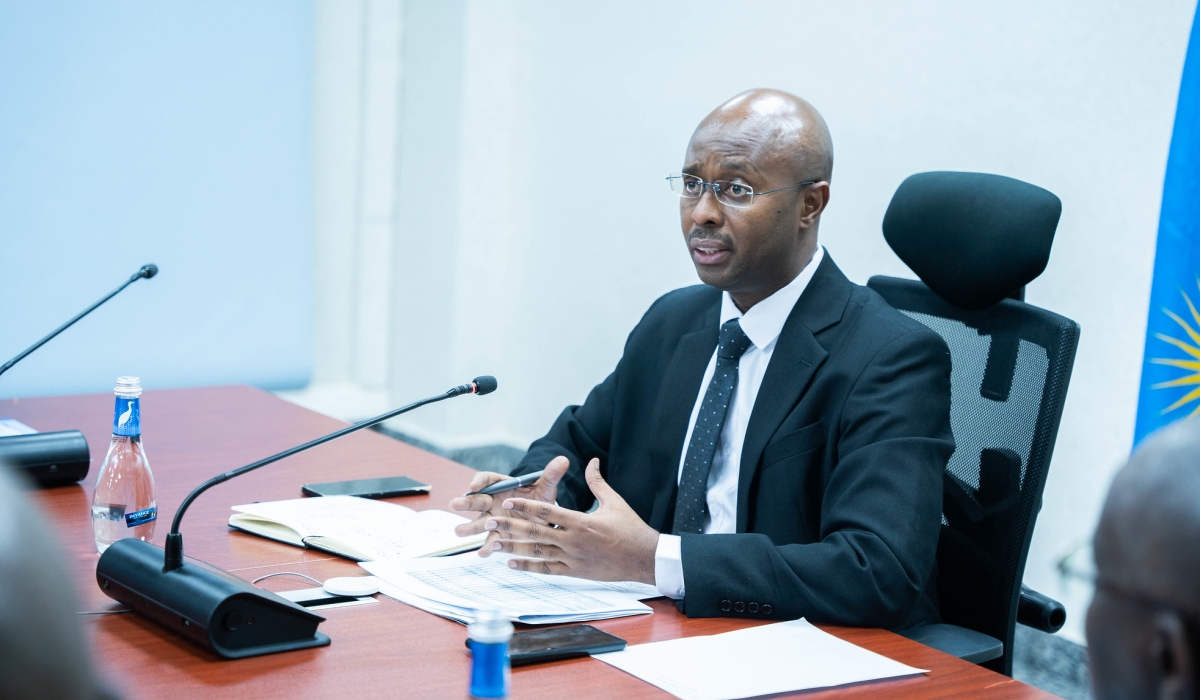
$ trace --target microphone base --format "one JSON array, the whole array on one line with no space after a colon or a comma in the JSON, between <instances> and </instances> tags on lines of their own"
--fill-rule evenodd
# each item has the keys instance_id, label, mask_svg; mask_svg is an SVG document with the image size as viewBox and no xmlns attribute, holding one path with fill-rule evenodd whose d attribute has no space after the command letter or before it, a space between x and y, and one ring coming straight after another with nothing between
<instances>
[{"instance_id":1,"label":"microphone base","mask_svg":"<svg viewBox=\"0 0 1200 700\"><path fill-rule=\"evenodd\" d=\"M105 594L166 629L208 649L222 659L236 659L329 645L330 637L317 631L317 627L325 618L270 592L256 587L226 572L194 559L187 559L178 569L163 572L164 550L148 542L131 538L115 541L100 557L96 571L97 583Z\"/></svg>"},{"instance_id":2,"label":"microphone base","mask_svg":"<svg viewBox=\"0 0 1200 700\"><path fill-rule=\"evenodd\" d=\"M0 437L0 464L6 464L10 470L22 474L41 488L47 488L75 484L87 476L90 464L90 453L86 439L79 430L38 433Z\"/></svg>"}]
</instances>

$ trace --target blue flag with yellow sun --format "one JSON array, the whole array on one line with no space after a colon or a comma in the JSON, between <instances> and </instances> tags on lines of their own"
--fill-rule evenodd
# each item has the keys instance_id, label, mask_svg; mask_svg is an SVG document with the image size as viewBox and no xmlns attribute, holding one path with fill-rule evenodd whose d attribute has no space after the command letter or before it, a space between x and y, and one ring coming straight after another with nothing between
<instances>
[{"instance_id":1,"label":"blue flag with yellow sun","mask_svg":"<svg viewBox=\"0 0 1200 700\"><path fill-rule=\"evenodd\" d=\"M1184 66L1166 172L1159 225L1134 443L1138 443L1152 431L1177 419L1200 414L1200 19L1194 19Z\"/></svg>"}]
</instances>

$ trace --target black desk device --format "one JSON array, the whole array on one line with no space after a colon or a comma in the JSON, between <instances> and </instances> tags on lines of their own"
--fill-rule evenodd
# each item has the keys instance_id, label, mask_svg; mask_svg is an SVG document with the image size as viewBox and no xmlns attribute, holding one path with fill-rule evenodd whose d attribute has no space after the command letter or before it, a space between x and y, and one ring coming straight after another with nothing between
<instances>
[{"instance_id":1,"label":"black desk device","mask_svg":"<svg viewBox=\"0 0 1200 700\"><path fill-rule=\"evenodd\" d=\"M428 494L432 487L405 476L374 478L302 485L302 493L311 496L325 496L344 495L371 498L384 498L409 495Z\"/></svg>"},{"instance_id":2,"label":"black desk device","mask_svg":"<svg viewBox=\"0 0 1200 700\"><path fill-rule=\"evenodd\" d=\"M77 430L26 434L0 437L0 462L12 470L22 474L41 488L73 484L85 478L89 472L90 456L88 444L83 434Z\"/></svg>"}]
</instances>

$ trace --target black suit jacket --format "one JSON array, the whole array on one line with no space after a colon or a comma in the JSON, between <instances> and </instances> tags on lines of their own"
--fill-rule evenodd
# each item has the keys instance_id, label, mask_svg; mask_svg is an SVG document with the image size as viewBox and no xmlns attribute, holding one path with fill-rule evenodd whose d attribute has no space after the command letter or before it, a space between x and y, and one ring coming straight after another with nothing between
<instances>
[{"instance_id":1,"label":"black suit jacket","mask_svg":"<svg viewBox=\"0 0 1200 700\"><path fill-rule=\"evenodd\" d=\"M943 471L954 447L950 424L950 355L941 336L895 310L873 291L849 282L827 254L784 324L752 410L740 462L736 534L684 535L681 541L686 615L792 619L897 629L939 621L934 583L936 548L940 529ZM629 336L616 370L591 391L583 405L566 407L546 436L534 442L514 473L535 471L560 454L572 464L558 491L559 504L584 511L594 504L582 468L595 456L608 482L653 529L671 532L679 463L690 415L707 365L718 341L721 294L703 285L672 291L656 301Z\"/></svg>"}]
</instances>

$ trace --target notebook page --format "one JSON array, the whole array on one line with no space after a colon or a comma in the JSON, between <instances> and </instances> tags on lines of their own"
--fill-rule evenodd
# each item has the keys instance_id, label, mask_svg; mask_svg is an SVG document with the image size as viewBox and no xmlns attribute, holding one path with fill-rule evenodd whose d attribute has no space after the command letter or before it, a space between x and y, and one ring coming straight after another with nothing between
<instances>
[{"instance_id":1,"label":"notebook page","mask_svg":"<svg viewBox=\"0 0 1200 700\"><path fill-rule=\"evenodd\" d=\"M410 511L402 516L380 513L378 518L371 519L355 518L339 523L328 537L342 541L364 552L372 554L368 559L373 561L432 556L448 551L460 551L464 548L479 547L487 535L483 534L470 538L463 538L455 534L454 529L457 525L468 522L467 518L449 512L434 510L416 512Z\"/></svg>"},{"instance_id":2,"label":"notebook page","mask_svg":"<svg viewBox=\"0 0 1200 700\"><path fill-rule=\"evenodd\" d=\"M316 497L234 506L233 511L273 520L293 529L303 537L320 537L349 546L373 559L389 559L419 557L445 550L449 546L470 546L469 538L458 538L452 528L468 519L443 511L426 511L419 513L407 507L382 501L349 496Z\"/></svg>"}]
</instances>

